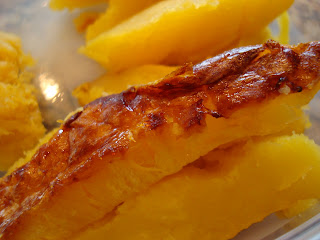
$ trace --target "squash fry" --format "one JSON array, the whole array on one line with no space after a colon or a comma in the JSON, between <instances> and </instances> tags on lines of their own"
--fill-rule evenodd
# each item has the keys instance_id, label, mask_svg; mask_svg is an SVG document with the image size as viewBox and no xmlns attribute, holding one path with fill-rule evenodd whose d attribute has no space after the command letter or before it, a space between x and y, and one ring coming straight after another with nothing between
<instances>
[{"instance_id":1,"label":"squash fry","mask_svg":"<svg viewBox=\"0 0 320 240\"><path fill-rule=\"evenodd\" d=\"M89 104L67 120L48 142L42 146L27 164L15 170L0 181L0 231L3 239L15 240L28 238L33 239L60 239L67 238L87 227L92 223L103 218L126 200L134 196L167 176L178 172L186 165L198 159L219 146L246 139L253 136L267 136L271 134L302 132L307 121L301 107L308 103L320 88L319 78L320 72L320 42L299 45L295 47L283 46L270 40L265 44L231 50L195 66L187 65L169 75L158 83L129 89L124 92L99 99Z\"/></svg>"},{"instance_id":2,"label":"squash fry","mask_svg":"<svg viewBox=\"0 0 320 240\"><path fill-rule=\"evenodd\" d=\"M86 46L81 48L80 52L95 60L104 66L110 71L116 72L141 65L148 64L169 64L180 65L186 62L197 62L221 52L236 46L243 36L250 35L264 28L276 17L288 8L293 2L293 0L276 1L257 1L253 0L247 1L222 0L218 1L212 0L203 0L199 1L185 0L168 0L162 1L135 15L126 21L117 25L113 28L101 34L95 38L87 42Z\"/></svg>"}]
</instances>

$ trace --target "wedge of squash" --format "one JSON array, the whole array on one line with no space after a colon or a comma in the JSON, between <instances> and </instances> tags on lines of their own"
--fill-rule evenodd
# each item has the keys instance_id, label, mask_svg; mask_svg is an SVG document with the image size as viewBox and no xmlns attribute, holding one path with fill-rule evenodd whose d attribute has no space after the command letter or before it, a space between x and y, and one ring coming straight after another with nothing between
<instances>
[{"instance_id":1,"label":"wedge of squash","mask_svg":"<svg viewBox=\"0 0 320 240\"><path fill-rule=\"evenodd\" d=\"M310 101L320 88L319 77L320 42L301 44L295 47L283 46L270 40L265 44L232 50L195 66L189 65L182 67L155 84L131 88L126 91L99 99L87 105L67 120L48 142L41 146L29 162L14 171L0 181L0 231L3 239L15 240L20 239L60 239L67 238L88 227L93 223L110 215L117 206L145 190L165 177L178 172L185 166L218 147L253 137L298 132L302 132L308 122L301 108Z\"/></svg>"},{"instance_id":2,"label":"wedge of squash","mask_svg":"<svg viewBox=\"0 0 320 240\"><path fill-rule=\"evenodd\" d=\"M293 0L277 1L265 1L203 0L199 1L185 0L167 0L162 1L135 15L126 21L101 34L87 43L80 51L89 57L99 62L109 70L115 72L145 64L174 64L178 65L188 62L196 62L204 59L209 56L213 56L218 53L237 45L241 37L261 30L277 16L287 9L293 2Z\"/></svg>"}]
</instances>

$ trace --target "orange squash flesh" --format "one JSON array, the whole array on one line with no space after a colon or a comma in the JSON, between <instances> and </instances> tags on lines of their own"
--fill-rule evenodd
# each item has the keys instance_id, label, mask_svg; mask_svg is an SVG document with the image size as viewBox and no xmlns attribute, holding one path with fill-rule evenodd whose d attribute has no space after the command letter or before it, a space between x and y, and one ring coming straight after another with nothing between
<instances>
[{"instance_id":1,"label":"orange squash flesh","mask_svg":"<svg viewBox=\"0 0 320 240\"><path fill-rule=\"evenodd\" d=\"M308 103L320 88L319 75L320 43L315 42L294 47L284 46L270 40L267 44L235 49L195 66L186 65L157 83L130 89L124 92L99 99L89 104L66 121L47 143L43 145L27 164L15 170L0 181L0 218L3 223L0 227L3 239L25 239L25 235L32 239L58 239L67 238L88 227L91 223L103 218L115 208L126 200L145 190L165 177L180 171L183 167L218 147L255 136L267 136L271 134L289 134L293 131L302 132L307 122L301 107Z\"/></svg>"}]
</instances>

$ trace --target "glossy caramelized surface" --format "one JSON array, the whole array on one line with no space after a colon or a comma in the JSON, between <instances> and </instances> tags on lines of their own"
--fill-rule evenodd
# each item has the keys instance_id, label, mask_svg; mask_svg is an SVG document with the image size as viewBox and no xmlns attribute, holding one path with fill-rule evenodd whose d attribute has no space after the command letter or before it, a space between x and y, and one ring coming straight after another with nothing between
<instances>
[{"instance_id":1,"label":"glossy caramelized surface","mask_svg":"<svg viewBox=\"0 0 320 240\"><path fill-rule=\"evenodd\" d=\"M177 139L191 139L190 136L203 134L207 129L212 118L229 120L239 110L274 99L278 96L287 97L295 93L308 95L306 102L317 92L320 70L319 64L320 56L320 43L316 42L290 47L282 46L275 42L270 41L265 44L232 50L195 66L186 65L171 74L157 84L133 88L121 93L98 99L87 105L67 120L49 142L43 145L30 161L1 180L0 185L0 215L2 239L22 239L22 233L33 233L31 225L33 216L37 216L41 223L41 208L47 208L70 187L90 179L98 172L124 163L127 153L144 139L141 143L174 132ZM103 216L131 195L158 181L163 177L178 171L185 165L203 155L217 146L238 139L230 137L214 145L208 146L189 157L189 149L174 153L175 144L170 150L170 142L159 140L173 156L178 155L185 160L169 163L166 169L160 160L146 157L137 163L144 169L150 166L161 170L155 174L150 172L151 177L138 181L137 186L128 180L129 190L118 193L117 198L108 193L101 193L114 200L110 205L95 215L83 220L78 225L60 231L53 223L51 230L44 228L39 230L39 235L34 237L30 235L30 239L35 239L45 233L55 233L58 239L82 228L91 221ZM73 211L66 221L78 216ZM241 133L238 138L256 134L251 132L246 135ZM269 134L282 129L274 129L263 134ZM143 145L136 151L142 155ZM108 176L101 174L100 179L106 180ZM201 142L194 142L194 148L198 147ZM128 173L134 175L134 166ZM73 199L78 200L76 193ZM208 135L215 135L214 131ZM100 192L105 190L100 188Z\"/></svg>"}]
</instances>

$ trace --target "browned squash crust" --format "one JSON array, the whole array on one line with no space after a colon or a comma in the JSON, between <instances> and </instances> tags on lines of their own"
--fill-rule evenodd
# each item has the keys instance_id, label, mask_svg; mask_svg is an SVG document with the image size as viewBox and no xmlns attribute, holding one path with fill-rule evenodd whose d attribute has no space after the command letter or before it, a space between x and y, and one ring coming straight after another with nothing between
<instances>
[{"instance_id":1,"label":"browned squash crust","mask_svg":"<svg viewBox=\"0 0 320 240\"><path fill-rule=\"evenodd\" d=\"M188 64L173 73L158 83L130 89L121 93L98 99L85 107L67 120L49 142L43 145L28 163L2 179L0 183L0 231L3 239L64 239L102 217L131 196L145 189L165 176L179 171L182 167L220 145L250 136L270 134L281 131L289 124L280 119L271 124L270 130L262 129L270 120L260 121L250 120L252 116L247 116L247 127L237 120L245 113L265 114L271 119L276 112L258 113L258 109L263 108L276 99L283 101L295 95L302 99L293 109L298 109L309 101L319 88L320 60L320 42L301 44L295 47L282 46L272 40L265 44L235 49L196 65Z\"/></svg>"}]
</instances>

